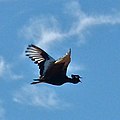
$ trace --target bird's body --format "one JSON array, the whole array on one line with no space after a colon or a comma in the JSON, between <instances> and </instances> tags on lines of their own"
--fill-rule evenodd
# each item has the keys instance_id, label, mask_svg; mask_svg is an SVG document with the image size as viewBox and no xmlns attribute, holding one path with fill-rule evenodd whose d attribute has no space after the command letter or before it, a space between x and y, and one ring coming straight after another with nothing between
<instances>
[{"instance_id":1,"label":"bird's body","mask_svg":"<svg viewBox=\"0 0 120 120\"><path fill-rule=\"evenodd\" d=\"M66 74L67 68L71 60L71 48L65 56L57 60L56 60L50 56L44 51L38 47L34 45L29 45L26 52L26 55L37 64L38 64L40 71L40 77L38 79L34 79L34 82L30 83L33 84L42 83L46 83L54 85L61 85L68 82L76 84L76 83L80 82L80 79L78 78L82 78L78 75L71 75L72 78L67 77Z\"/></svg>"}]
</instances>

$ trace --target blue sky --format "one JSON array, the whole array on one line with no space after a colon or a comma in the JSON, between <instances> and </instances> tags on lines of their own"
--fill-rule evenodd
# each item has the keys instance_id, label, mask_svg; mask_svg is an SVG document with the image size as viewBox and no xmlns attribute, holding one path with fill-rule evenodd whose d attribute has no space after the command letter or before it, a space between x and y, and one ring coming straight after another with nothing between
<instances>
[{"instance_id":1,"label":"blue sky","mask_svg":"<svg viewBox=\"0 0 120 120\"><path fill-rule=\"evenodd\" d=\"M0 90L0 120L34 120L32 119L41 120L81 120L120 120L120 72L120 32L120 0L108 0L104 1L92 0L69 0L71 1L63 0L23 0L0 0ZM38 77L39 73L38 67L35 65L26 57L24 52L28 44L32 43L37 45L48 52L53 57L57 59L65 54L70 47L72 50L72 60L68 69L68 75L77 74L83 76L82 83L76 85L70 84L65 84L59 87L48 85L49 84L30 85L33 79Z\"/></svg>"}]
</instances>

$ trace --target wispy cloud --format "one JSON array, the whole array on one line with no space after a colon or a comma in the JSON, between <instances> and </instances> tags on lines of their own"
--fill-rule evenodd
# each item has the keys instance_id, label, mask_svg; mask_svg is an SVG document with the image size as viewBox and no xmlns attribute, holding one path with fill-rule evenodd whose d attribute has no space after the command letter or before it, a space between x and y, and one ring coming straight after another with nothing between
<instances>
[{"instance_id":1,"label":"wispy cloud","mask_svg":"<svg viewBox=\"0 0 120 120\"><path fill-rule=\"evenodd\" d=\"M68 67L68 74L71 73L76 72L74 73L85 70L85 66L81 64L77 64L73 63L69 66Z\"/></svg>"},{"instance_id":2,"label":"wispy cloud","mask_svg":"<svg viewBox=\"0 0 120 120\"><path fill-rule=\"evenodd\" d=\"M86 16L82 18L79 16L77 21L74 23L69 32L70 37L72 35L82 35L82 37L84 32L84 35L86 31L90 29L89 28L93 27L94 26L103 25L107 24L105 25L116 25L116 24L120 25L120 14L115 14L117 15L102 15L96 16L98 15L90 16Z\"/></svg>"},{"instance_id":3,"label":"wispy cloud","mask_svg":"<svg viewBox=\"0 0 120 120\"><path fill-rule=\"evenodd\" d=\"M5 70L5 65L4 61L2 57L0 57L0 78L2 76Z\"/></svg>"},{"instance_id":4,"label":"wispy cloud","mask_svg":"<svg viewBox=\"0 0 120 120\"><path fill-rule=\"evenodd\" d=\"M57 20L54 16L44 17L43 16L41 17L31 18L28 23L29 24L24 25L22 29L21 30L20 34L22 34L25 38L29 40L29 43L33 43L37 45L42 47L43 49L47 49L51 47L52 44L60 43L61 41L64 42L68 41L68 45L70 41L70 38L76 36L74 37L78 38L76 42L80 44L76 44L76 45L80 45L81 44L86 43L86 36L89 31L90 34L90 28L93 28L104 25L104 27L109 25L112 27L115 25L120 25L120 12L112 13L107 15L97 14L92 14L94 13L88 14L82 10L82 9L79 2L77 1L73 1L75 2L71 2L67 3L65 7L63 13L65 10L65 15L69 15L74 20L72 21L71 22L71 27L70 25L69 29L65 30L61 29L63 28L58 19ZM82 69L82 70L86 68L83 65L79 66L73 65L75 64L71 65L68 70L68 73L71 72L75 71L78 72ZM75 39L72 40L75 42ZM57 44L58 46L59 48L59 44Z\"/></svg>"},{"instance_id":5,"label":"wispy cloud","mask_svg":"<svg viewBox=\"0 0 120 120\"><path fill-rule=\"evenodd\" d=\"M85 42L83 39L88 31L90 30L88 29L94 27L92 26L105 25L116 25L116 24L120 25L120 14L119 12L113 13L107 15L103 15L97 14L96 15L92 13L88 15L88 14L81 9L80 4L79 2L75 1L67 3L64 9L65 12L66 10L66 14L64 15L71 15L72 19L73 17L74 19L71 23L71 25L68 30L65 30L61 29L59 21L53 16L36 18L30 19L29 23L23 27L22 31L21 33L28 39L33 40L31 41L38 45L42 45L44 49L45 46L46 48L57 41L57 42L62 41L68 41L71 36L74 36L82 38L78 40L81 42ZM65 31L67 32L64 32Z\"/></svg>"},{"instance_id":6,"label":"wispy cloud","mask_svg":"<svg viewBox=\"0 0 120 120\"><path fill-rule=\"evenodd\" d=\"M4 58L0 56L0 78L5 78L6 80L6 76L8 80L8 78L11 79L16 80L21 79L24 77L21 75L15 74L12 69L12 66L4 60Z\"/></svg>"},{"instance_id":7,"label":"wispy cloud","mask_svg":"<svg viewBox=\"0 0 120 120\"><path fill-rule=\"evenodd\" d=\"M26 105L30 105L38 107L50 108L52 109L56 108L59 109L63 109L63 108L68 106L68 104L64 102L64 101L60 99L54 90L48 87L40 87L38 88L37 86L33 86L27 85L23 87L13 95L13 98L14 102L15 102Z\"/></svg>"},{"instance_id":8,"label":"wispy cloud","mask_svg":"<svg viewBox=\"0 0 120 120\"><path fill-rule=\"evenodd\" d=\"M84 32L90 28L88 27L92 27L94 26L108 24L106 25L111 25L120 24L120 12L113 14L113 13L106 15L102 15L96 14L98 15L93 15L93 12L90 16L90 13L89 15L83 11L82 10L80 6L79 2L75 1L75 2L68 3L66 6L66 8L68 11L72 11L68 13L75 17L75 21L72 23L72 27L70 29L69 33L70 37L72 35L83 35L81 34L86 33Z\"/></svg>"},{"instance_id":9,"label":"wispy cloud","mask_svg":"<svg viewBox=\"0 0 120 120\"><path fill-rule=\"evenodd\" d=\"M44 49L45 48L48 48L49 45L53 43L57 40L61 40L63 38L64 34L62 33L61 32L58 26L59 26L58 23L57 19L53 18L55 17L50 16L49 18L43 17L30 19L28 24L23 27L20 33L27 39L31 40L32 41L36 44L38 45L42 45Z\"/></svg>"}]
</instances>

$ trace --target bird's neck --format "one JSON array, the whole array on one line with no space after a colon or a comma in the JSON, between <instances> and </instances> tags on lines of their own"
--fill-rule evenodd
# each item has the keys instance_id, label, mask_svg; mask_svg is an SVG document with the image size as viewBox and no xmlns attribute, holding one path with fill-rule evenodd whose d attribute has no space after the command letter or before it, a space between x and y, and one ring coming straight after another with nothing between
<instances>
[{"instance_id":1,"label":"bird's neck","mask_svg":"<svg viewBox=\"0 0 120 120\"><path fill-rule=\"evenodd\" d=\"M68 77L67 78L67 82L73 83L73 79Z\"/></svg>"}]
</instances>

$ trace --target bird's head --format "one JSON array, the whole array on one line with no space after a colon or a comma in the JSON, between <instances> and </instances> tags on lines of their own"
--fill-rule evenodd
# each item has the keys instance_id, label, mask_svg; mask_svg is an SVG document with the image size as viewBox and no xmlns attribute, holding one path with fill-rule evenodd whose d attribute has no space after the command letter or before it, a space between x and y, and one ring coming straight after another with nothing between
<instances>
[{"instance_id":1,"label":"bird's head","mask_svg":"<svg viewBox=\"0 0 120 120\"><path fill-rule=\"evenodd\" d=\"M71 78L72 76L72 81L74 84L78 84L76 83L81 82L80 79L81 77L82 79L82 77L78 75L73 75L72 73Z\"/></svg>"}]
</instances>

